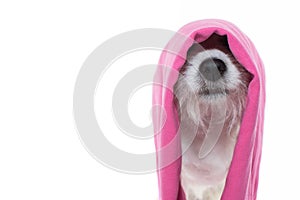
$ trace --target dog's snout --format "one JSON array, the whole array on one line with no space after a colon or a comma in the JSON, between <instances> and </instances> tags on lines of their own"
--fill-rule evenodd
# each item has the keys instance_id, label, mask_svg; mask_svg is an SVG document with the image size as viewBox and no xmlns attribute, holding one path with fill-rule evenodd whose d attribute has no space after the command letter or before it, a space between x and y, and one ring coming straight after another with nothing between
<instances>
[{"instance_id":1,"label":"dog's snout","mask_svg":"<svg viewBox=\"0 0 300 200\"><path fill-rule=\"evenodd\" d=\"M226 72L227 68L225 64L222 60L214 58L212 59L207 59L202 62L199 67L199 69L201 73L204 77L206 79L210 81L216 81L220 79L224 74Z\"/></svg>"}]
</instances>

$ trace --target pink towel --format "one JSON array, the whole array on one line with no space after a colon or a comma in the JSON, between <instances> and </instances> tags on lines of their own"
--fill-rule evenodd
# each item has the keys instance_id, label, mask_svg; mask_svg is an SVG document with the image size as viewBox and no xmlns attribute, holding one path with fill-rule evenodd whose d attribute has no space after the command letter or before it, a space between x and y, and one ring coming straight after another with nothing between
<instances>
[{"instance_id":1,"label":"pink towel","mask_svg":"<svg viewBox=\"0 0 300 200\"><path fill-rule=\"evenodd\" d=\"M180 185L181 155L181 146L179 134L177 134L179 122L177 112L173 102L173 86L177 80L178 76L178 71L185 61L186 52L194 40L201 42L207 39L211 34L215 33L219 35L227 35L228 42L231 50L235 57L254 77L249 86L248 91L248 99L241 125L240 130L233 157L222 196L221 200L255 200L256 198L259 174L259 168L261 155L265 97L265 77L263 64L253 44L244 33L231 23L221 20L202 20L187 24L171 39L162 53L160 59L154 80L153 93L153 118L157 156L157 168L159 191L159 200L185 200L185 196Z\"/></svg>"}]
</instances>

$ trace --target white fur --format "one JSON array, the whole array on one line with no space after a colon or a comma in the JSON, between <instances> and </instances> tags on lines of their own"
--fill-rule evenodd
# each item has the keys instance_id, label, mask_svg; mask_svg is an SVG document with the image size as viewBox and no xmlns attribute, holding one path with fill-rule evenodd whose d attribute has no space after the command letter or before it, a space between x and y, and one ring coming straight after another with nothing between
<instances>
[{"instance_id":1,"label":"white fur","mask_svg":"<svg viewBox=\"0 0 300 200\"><path fill-rule=\"evenodd\" d=\"M190 85L190 87L196 90L200 88L203 81L203 79L201 79L199 84L199 70L198 68L203 61L207 59L217 58L223 61L227 67L227 70L225 74L223 79L219 79L216 83L213 83L214 87L224 87L225 83L227 88L229 89L233 89L238 86L237 85L241 83L240 77L240 73L239 72L228 55L221 51L216 49L211 49L213 50L208 50L200 52L193 57L189 62L189 64L184 77L189 85ZM207 84L213 84L209 81L206 81Z\"/></svg>"},{"instance_id":2,"label":"white fur","mask_svg":"<svg viewBox=\"0 0 300 200\"><path fill-rule=\"evenodd\" d=\"M230 56L216 49L199 52L186 63L186 69L179 77L177 82L174 87L174 93L178 102L180 113L180 129L183 154L182 158L181 181L182 186L188 200L220 200L223 191L229 167L231 162L236 140L239 130L240 120L245 103L246 87L241 80L240 72L235 65ZM217 58L223 61L227 67L227 71L225 72L224 76L215 82L211 82L202 77L199 71L199 67L202 62L209 58ZM201 95L201 90L218 91L211 94L205 95Z\"/></svg>"}]
</instances>

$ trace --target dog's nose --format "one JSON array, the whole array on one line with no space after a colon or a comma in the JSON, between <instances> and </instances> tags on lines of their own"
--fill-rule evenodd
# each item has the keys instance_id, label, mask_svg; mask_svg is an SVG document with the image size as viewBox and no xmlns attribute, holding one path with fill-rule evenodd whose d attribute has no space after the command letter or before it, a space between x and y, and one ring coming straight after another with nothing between
<instances>
[{"instance_id":1,"label":"dog's nose","mask_svg":"<svg viewBox=\"0 0 300 200\"><path fill-rule=\"evenodd\" d=\"M205 78L210 81L216 81L220 79L224 74L226 72L227 68L225 64L222 60L214 58L212 59L207 59L202 62L199 67L199 69L201 73L204 77Z\"/></svg>"}]
</instances>

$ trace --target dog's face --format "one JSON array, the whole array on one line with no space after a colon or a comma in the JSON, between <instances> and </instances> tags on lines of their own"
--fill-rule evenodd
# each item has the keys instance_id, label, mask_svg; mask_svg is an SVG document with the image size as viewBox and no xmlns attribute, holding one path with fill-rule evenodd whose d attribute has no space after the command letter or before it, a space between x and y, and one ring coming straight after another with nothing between
<instances>
[{"instance_id":1,"label":"dog's face","mask_svg":"<svg viewBox=\"0 0 300 200\"><path fill-rule=\"evenodd\" d=\"M210 119L211 109L212 107L224 109L218 105L225 105L227 109L226 115L229 117L232 116L236 119L241 116L235 113L240 113L244 106L247 93L248 86L253 77L235 58L229 48L226 36L221 36L214 34L201 44L195 44L190 47L187 53L187 58L185 63L181 69L178 80L174 86L175 102L180 108L180 113L182 117L189 118L196 123Z\"/></svg>"},{"instance_id":2,"label":"dog's face","mask_svg":"<svg viewBox=\"0 0 300 200\"><path fill-rule=\"evenodd\" d=\"M227 40L226 36L221 36L214 34L204 42L199 44L194 44L189 50L187 54L187 59L185 64L182 68L180 72L185 79L189 88L190 92L194 92L199 97L207 100L211 100L224 97L231 94L238 92L242 89L247 88L252 78L252 74L250 73L235 59L228 46Z\"/></svg>"}]
</instances>

